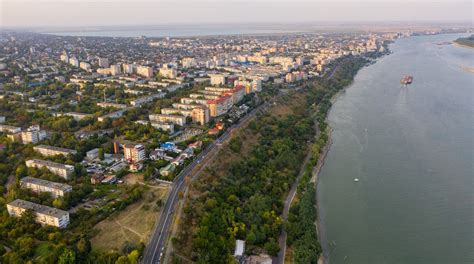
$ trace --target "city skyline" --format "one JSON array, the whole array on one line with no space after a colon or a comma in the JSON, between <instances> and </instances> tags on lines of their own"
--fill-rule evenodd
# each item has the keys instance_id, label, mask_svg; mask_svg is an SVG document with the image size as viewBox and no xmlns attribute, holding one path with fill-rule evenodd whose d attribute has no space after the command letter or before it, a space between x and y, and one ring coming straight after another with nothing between
<instances>
[{"instance_id":1,"label":"city skyline","mask_svg":"<svg viewBox=\"0 0 474 264\"><path fill-rule=\"evenodd\" d=\"M101 0L80 2L76 0L72 0L60 2L39 0L39 1L22 0L18 1L6 0L0 0L0 26L5 28L12 27L80 27L105 26L126 26L178 24L192 24L196 25L213 24L280 23L284 24L299 23L306 23L367 22L381 21L390 22L424 22L428 21L451 22L473 22L473 6L471 1L430 1L426 0L410 1L367 1L361 2L348 0L330 2L325 0L321 1L281 1L273 2L262 0L254 2L246 1L189 1L185 0L171 1L145 1L133 2L128 0L120 1Z\"/></svg>"}]
</instances>

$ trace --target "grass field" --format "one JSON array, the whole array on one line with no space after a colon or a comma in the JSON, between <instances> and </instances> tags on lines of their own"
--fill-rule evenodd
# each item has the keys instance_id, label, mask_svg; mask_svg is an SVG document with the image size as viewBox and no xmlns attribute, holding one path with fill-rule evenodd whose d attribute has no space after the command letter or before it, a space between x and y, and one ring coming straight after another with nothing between
<instances>
[{"instance_id":1,"label":"grass field","mask_svg":"<svg viewBox=\"0 0 474 264\"><path fill-rule=\"evenodd\" d=\"M150 186L144 194L143 198L139 201L129 206L124 210L102 221L95 226L97 234L91 241L93 248L108 251L114 250L119 251L126 240L135 244L142 242L146 243L151 233L153 227L159 215L160 208L156 205L161 199L164 203L164 199L168 191L168 187L152 187Z\"/></svg>"}]
</instances>

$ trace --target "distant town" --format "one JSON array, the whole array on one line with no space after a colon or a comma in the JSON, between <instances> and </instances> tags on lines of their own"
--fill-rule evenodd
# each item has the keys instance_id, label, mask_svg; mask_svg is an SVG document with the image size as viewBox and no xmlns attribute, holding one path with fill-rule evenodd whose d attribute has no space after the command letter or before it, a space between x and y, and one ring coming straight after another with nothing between
<instances>
[{"instance_id":1,"label":"distant town","mask_svg":"<svg viewBox=\"0 0 474 264\"><path fill-rule=\"evenodd\" d=\"M304 33L280 35L206 37L150 38L73 37L11 31L0 31L0 193L0 211L5 212L1 220L0 259L1 263L22 263L34 258L40 263L57 263L58 258L65 257L64 248L68 248L76 259L92 259L96 263L114 263L117 259L126 258L129 263L158 263L167 256L168 243L172 238L173 220L184 205L180 204L192 181L208 163L214 161L224 146L245 148L234 141L234 134L249 123L258 124L263 115L284 96L304 89L314 81L334 74L341 60L362 57L371 63L378 55L389 53L388 46L393 40L417 34L434 34L459 31L450 29L435 31L390 30L356 33ZM235 261L242 263L272 263L273 250L253 250L251 254L245 254L247 240L238 239L233 254ZM129 241L107 235L113 230L131 233ZM21 221L27 215L39 225L34 227ZM142 223L131 224L125 219L124 212L132 214L129 219ZM16 251L17 245L24 247L23 251Z\"/></svg>"}]
</instances>

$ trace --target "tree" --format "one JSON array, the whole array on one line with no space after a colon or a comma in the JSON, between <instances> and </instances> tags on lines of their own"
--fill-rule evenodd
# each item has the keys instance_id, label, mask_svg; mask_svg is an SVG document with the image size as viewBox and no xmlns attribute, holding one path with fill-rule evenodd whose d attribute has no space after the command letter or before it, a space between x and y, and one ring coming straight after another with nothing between
<instances>
[{"instance_id":1,"label":"tree","mask_svg":"<svg viewBox=\"0 0 474 264\"><path fill-rule=\"evenodd\" d=\"M138 262L138 261L140 255L138 251L139 250L134 250L128 254L128 259L130 263L131 264L137 264Z\"/></svg>"},{"instance_id":2,"label":"tree","mask_svg":"<svg viewBox=\"0 0 474 264\"><path fill-rule=\"evenodd\" d=\"M24 164L20 164L16 169L15 173L18 178L22 178L26 176L27 174L27 168Z\"/></svg>"},{"instance_id":3,"label":"tree","mask_svg":"<svg viewBox=\"0 0 474 264\"><path fill-rule=\"evenodd\" d=\"M58 264L74 264L76 260L74 251L71 250L67 248L65 248L61 254L58 259Z\"/></svg>"},{"instance_id":4,"label":"tree","mask_svg":"<svg viewBox=\"0 0 474 264\"><path fill-rule=\"evenodd\" d=\"M78 251L82 256L86 256L91 250L91 245L90 241L86 238L82 237L78 242L76 246Z\"/></svg>"},{"instance_id":5,"label":"tree","mask_svg":"<svg viewBox=\"0 0 474 264\"><path fill-rule=\"evenodd\" d=\"M100 160L104 160L104 150L101 148L99 148L98 152L98 156Z\"/></svg>"}]
</instances>

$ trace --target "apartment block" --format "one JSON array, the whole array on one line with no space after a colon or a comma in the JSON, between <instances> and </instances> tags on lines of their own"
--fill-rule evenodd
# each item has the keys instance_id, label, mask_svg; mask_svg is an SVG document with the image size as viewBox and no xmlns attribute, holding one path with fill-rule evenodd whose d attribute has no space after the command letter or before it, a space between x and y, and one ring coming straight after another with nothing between
<instances>
[{"instance_id":1,"label":"apartment block","mask_svg":"<svg viewBox=\"0 0 474 264\"><path fill-rule=\"evenodd\" d=\"M74 171L74 166L43 160L35 159L31 159L33 160L28 160L25 162L27 167L38 168L40 169L44 167L46 168L52 173L61 177L65 179L69 179L69 177Z\"/></svg>"},{"instance_id":2,"label":"apartment block","mask_svg":"<svg viewBox=\"0 0 474 264\"><path fill-rule=\"evenodd\" d=\"M133 163L141 161L145 159L146 157L145 151L145 147L143 145L139 144L125 144L124 147L124 156L126 161Z\"/></svg>"},{"instance_id":3,"label":"apartment block","mask_svg":"<svg viewBox=\"0 0 474 264\"><path fill-rule=\"evenodd\" d=\"M69 213L65 211L54 208L47 206L42 205L19 199L17 199L7 204L7 209L10 216L15 217L19 217L27 210L32 210L36 217L36 222L45 225L55 226L61 228L65 228L69 223Z\"/></svg>"},{"instance_id":4,"label":"apartment block","mask_svg":"<svg viewBox=\"0 0 474 264\"><path fill-rule=\"evenodd\" d=\"M32 143L34 144L46 138L47 135L45 130L41 130L36 124L36 126L32 126L27 129L26 131L22 131L21 134L21 139L24 145L25 144Z\"/></svg>"},{"instance_id":5,"label":"apartment block","mask_svg":"<svg viewBox=\"0 0 474 264\"><path fill-rule=\"evenodd\" d=\"M199 107L192 110L192 118L193 122L203 125L209 122L210 118L210 112L208 108L203 106Z\"/></svg>"},{"instance_id":6,"label":"apartment block","mask_svg":"<svg viewBox=\"0 0 474 264\"><path fill-rule=\"evenodd\" d=\"M183 126L186 124L186 118L185 116L177 115L157 114L151 114L153 115L149 115L149 117L150 121L155 122L168 123L172 123L176 125Z\"/></svg>"},{"instance_id":7,"label":"apartment block","mask_svg":"<svg viewBox=\"0 0 474 264\"><path fill-rule=\"evenodd\" d=\"M153 71L151 67L145 66L138 66L137 69L137 74L147 78L151 78L153 75Z\"/></svg>"},{"instance_id":8,"label":"apartment block","mask_svg":"<svg viewBox=\"0 0 474 264\"><path fill-rule=\"evenodd\" d=\"M0 132L15 133L17 133L21 131L21 129L22 128L18 127L7 125L0 124Z\"/></svg>"},{"instance_id":9,"label":"apartment block","mask_svg":"<svg viewBox=\"0 0 474 264\"><path fill-rule=\"evenodd\" d=\"M77 154L77 151L75 150L57 147L53 146L43 145L39 145L32 148L34 149L34 150L44 156L50 156L63 155L65 156L69 155L73 155Z\"/></svg>"},{"instance_id":10,"label":"apartment block","mask_svg":"<svg viewBox=\"0 0 474 264\"><path fill-rule=\"evenodd\" d=\"M22 188L32 189L31 190L37 193L45 192L50 193L52 197L56 198L58 197L62 197L67 193L72 191L72 187L70 185L54 182L36 178L30 177L25 177L20 180L20 184Z\"/></svg>"},{"instance_id":11,"label":"apartment block","mask_svg":"<svg viewBox=\"0 0 474 264\"><path fill-rule=\"evenodd\" d=\"M233 104L232 96L225 95L216 100L209 100L207 104L209 109L210 115L212 117L214 117L222 115L228 112L232 106Z\"/></svg>"}]
</instances>

